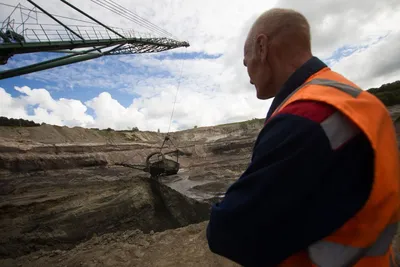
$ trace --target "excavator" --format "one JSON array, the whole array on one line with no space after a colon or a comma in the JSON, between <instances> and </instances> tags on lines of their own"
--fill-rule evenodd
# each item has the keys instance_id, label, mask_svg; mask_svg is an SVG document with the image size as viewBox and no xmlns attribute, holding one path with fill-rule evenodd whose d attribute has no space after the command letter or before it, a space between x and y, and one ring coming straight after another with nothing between
<instances>
[{"instance_id":1,"label":"excavator","mask_svg":"<svg viewBox=\"0 0 400 267\"><path fill-rule=\"evenodd\" d=\"M139 25L144 25L155 34L144 37L135 31L107 26L101 22L65 0L60 0L65 4L82 15L89 20L79 20L59 15L51 14L32 0L27 0L34 8L28 8L20 4L14 6L0 2L0 6L12 7L12 12L0 25L0 65L5 65L12 56L19 54L42 52L60 52L68 55L18 68L0 71L0 80L13 77L97 58L102 56L125 55L160 52L181 47L188 47L189 43L185 41L179 41L171 34L148 21L134 15L136 19L132 20L132 12L114 3L109 5L99 5L133 22L140 22ZM116 164L150 173L152 177L177 174L180 167L178 160L179 156L183 152L177 149L163 154L162 150L167 141L171 141L168 132L159 151L148 154L145 163L139 164L120 163ZM56 24L39 24L38 15L44 14ZM60 18L82 22L86 25L66 25ZM18 21L16 16L19 9L22 21ZM170 122L171 126L174 109L173 107ZM178 83L176 94L180 88ZM175 96L174 108L176 101Z\"/></svg>"},{"instance_id":2,"label":"excavator","mask_svg":"<svg viewBox=\"0 0 400 267\"><path fill-rule=\"evenodd\" d=\"M164 139L163 143L159 151L153 152L148 155L144 164L117 163L114 165L118 165L131 168L141 170L150 173L151 177L155 178L161 176L165 176L177 174L179 170L180 166L179 159L179 155L183 153L173 145L177 149L163 153L162 150L167 141L169 141L173 144L168 134ZM175 158L175 160L171 158Z\"/></svg>"}]
</instances>

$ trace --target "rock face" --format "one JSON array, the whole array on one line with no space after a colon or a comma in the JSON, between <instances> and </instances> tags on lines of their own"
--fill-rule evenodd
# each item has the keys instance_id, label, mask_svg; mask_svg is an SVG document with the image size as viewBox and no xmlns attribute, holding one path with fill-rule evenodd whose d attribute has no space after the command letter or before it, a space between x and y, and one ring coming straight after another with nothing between
<instances>
[{"instance_id":1,"label":"rock face","mask_svg":"<svg viewBox=\"0 0 400 267\"><path fill-rule=\"evenodd\" d=\"M143 163L147 155L159 149L165 134L150 132L124 132L90 130L77 127L72 128L44 125L45 126L23 128L13 127L0 127L0 169L5 169L16 172L79 168L84 167L112 165L117 162L132 163ZM207 127L184 131L170 134L171 138L188 157L182 159L183 165L196 159L202 159L209 157L243 153L249 153L255 138L262 126L262 120L255 120L246 123L226 125L218 127ZM170 145L167 149L175 147Z\"/></svg>"},{"instance_id":2,"label":"rock face","mask_svg":"<svg viewBox=\"0 0 400 267\"><path fill-rule=\"evenodd\" d=\"M181 266L187 266L188 262L201 264L202 257L209 256L217 263L221 260L210 254L206 245L204 223L188 229L182 227L208 220L210 204L221 196L229 185L246 167L255 138L262 126L262 121L255 120L246 124L234 124L217 127L200 128L171 134L171 138L184 153L180 158L181 170L177 175L162 177L158 180L151 179L147 173L115 165L115 163L143 163L147 155L158 150L165 135L147 132L119 132L48 126L23 128L13 127L0 127L0 243L0 265L56 266L60 260L74 266L82 262L88 266L92 263L85 251L101 243L105 255L108 244L115 243L114 260L105 260L102 264L110 266L121 265L132 266L163 266L162 253L158 254L159 259L145 263L143 259L152 259L154 251L153 244L170 254L170 266L179 266L172 258L179 254L178 243L184 244L187 237L176 235L174 243L168 248L156 242L172 242L168 229L182 229L177 231L194 239L189 242L186 252L194 258L183 260ZM119 251L126 246L132 247L132 256L121 264L117 263L121 255ZM71 252L69 260L58 258ZM130 241L120 245L116 243L126 241L126 235ZM147 255L145 249L152 252ZM78 261L78 254L83 256Z\"/></svg>"},{"instance_id":3,"label":"rock face","mask_svg":"<svg viewBox=\"0 0 400 267\"><path fill-rule=\"evenodd\" d=\"M208 218L208 205L189 198L164 185L125 168L113 168L102 167L98 168L77 169L57 171L38 172L26 174L2 174L1 184L0 229L0 257L17 257L41 249L68 249L93 236L111 232L132 229L139 229L145 233L152 231L161 231L203 221Z\"/></svg>"},{"instance_id":4,"label":"rock face","mask_svg":"<svg viewBox=\"0 0 400 267\"><path fill-rule=\"evenodd\" d=\"M16 127L0 127L0 266L179 266L238 266L209 252L205 231L209 214L210 204L221 198L230 184L238 178L248 165L255 139L263 124L263 120L254 120L249 122L232 124L215 127L207 127L172 133L171 138L183 153L179 160L182 169L175 175L151 179L147 173L115 165L115 163L143 163L147 154L158 150L165 135L153 132L105 131L44 125L39 127L20 128ZM400 117L400 107L394 107L390 109L399 134L400 127L396 118Z\"/></svg>"},{"instance_id":5,"label":"rock face","mask_svg":"<svg viewBox=\"0 0 400 267\"><path fill-rule=\"evenodd\" d=\"M190 266L199 267L207 266L214 267L238 267L240 266L214 254L209 251L205 235L206 221L198 224L194 224L181 228L150 234L145 234L139 230L130 230L99 236L94 236L86 242L80 244L70 250L39 251L16 259L0 259L0 266L7 267L18 266L41 267L45 266L64 267L87 266L99 266L112 267L116 266L167 267L186 267Z\"/></svg>"}]
</instances>

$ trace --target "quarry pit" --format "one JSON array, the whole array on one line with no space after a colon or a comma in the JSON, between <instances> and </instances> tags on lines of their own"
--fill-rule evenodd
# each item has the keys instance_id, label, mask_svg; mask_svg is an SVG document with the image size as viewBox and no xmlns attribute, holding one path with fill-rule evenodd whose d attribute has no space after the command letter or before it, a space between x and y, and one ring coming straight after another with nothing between
<instances>
[{"instance_id":1,"label":"quarry pit","mask_svg":"<svg viewBox=\"0 0 400 267\"><path fill-rule=\"evenodd\" d=\"M211 204L221 199L229 185L233 183L248 166L255 139L262 127L264 120L252 120L246 122L194 129L171 133L171 139L184 153L179 159L181 166L178 174L154 179L147 173L117 165L115 163L142 163L148 154L158 149L166 134L153 132L112 131L44 125L36 127L0 127L0 266L239 266L210 252L206 240L205 232ZM396 106L391 109L394 120L400 116L400 108ZM400 127L397 121L397 130L400 134Z\"/></svg>"}]
</instances>

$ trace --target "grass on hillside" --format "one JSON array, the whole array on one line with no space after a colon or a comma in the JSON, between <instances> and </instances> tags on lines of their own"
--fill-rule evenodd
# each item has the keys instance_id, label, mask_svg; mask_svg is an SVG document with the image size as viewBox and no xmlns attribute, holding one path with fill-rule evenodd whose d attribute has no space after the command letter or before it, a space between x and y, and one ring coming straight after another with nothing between
<instances>
[{"instance_id":1,"label":"grass on hillside","mask_svg":"<svg viewBox=\"0 0 400 267\"><path fill-rule=\"evenodd\" d=\"M367 91L371 93L377 97L387 106L392 106L398 104L400 104L400 80L392 83L385 84L378 88L372 88L368 90Z\"/></svg>"}]
</instances>

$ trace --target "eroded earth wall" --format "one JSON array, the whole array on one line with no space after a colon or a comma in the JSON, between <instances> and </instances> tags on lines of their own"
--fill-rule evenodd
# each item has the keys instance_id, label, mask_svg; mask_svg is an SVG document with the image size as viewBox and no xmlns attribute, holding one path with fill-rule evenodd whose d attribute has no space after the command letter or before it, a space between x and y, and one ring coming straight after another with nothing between
<instances>
[{"instance_id":1,"label":"eroded earth wall","mask_svg":"<svg viewBox=\"0 0 400 267\"><path fill-rule=\"evenodd\" d=\"M209 214L210 204L221 198L229 185L239 177L248 164L255 139L263 124L263 120L255 120L248 122L212 127L206 127L171 133L171 138L182 152L180 158L181 168L178 174L152 180L146 172L114 165L118 163L143 163L148 154L158 150L166 134L152 132L112 131L43 125L38 127L0 127L0 266L186 266L238 266L229 261L210 253L206 242L205 229ZM394 106L391 111L397 129L400 134L400 108ZM171 146L166 150L175 148Z\"/></svg>"}]
</instances>

